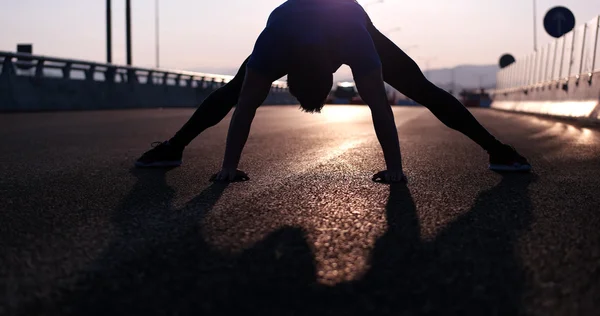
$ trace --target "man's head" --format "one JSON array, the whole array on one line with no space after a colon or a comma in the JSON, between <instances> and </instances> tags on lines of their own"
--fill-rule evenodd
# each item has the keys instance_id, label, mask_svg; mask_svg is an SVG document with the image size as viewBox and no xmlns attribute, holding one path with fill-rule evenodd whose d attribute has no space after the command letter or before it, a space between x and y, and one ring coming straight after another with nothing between
<instances>
[{"instance_id":1,"label":"man's head","mask_svg":"<svg viewBox=\"0 0 600 316\"><path fill-rule=\"evenodd\" d=\"M320 112L324 105L333 85L333 76L331 70L331 63L329 62L327 53L319 48L311 48L298 51L295 55L288 74L288 84L291 94L298 99L303 110L310 113Z\"/></svg>"}]
</instances>

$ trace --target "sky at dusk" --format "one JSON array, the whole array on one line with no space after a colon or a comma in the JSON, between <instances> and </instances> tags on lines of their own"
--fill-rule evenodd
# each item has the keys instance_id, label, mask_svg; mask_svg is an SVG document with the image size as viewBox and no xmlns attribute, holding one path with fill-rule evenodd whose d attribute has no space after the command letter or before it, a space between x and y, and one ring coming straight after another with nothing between
<instances>
[{"instance_id":1,"label":"sky at dusk","mask_svg":"<svg viewBox=\"0 0 600 316\"><path fill-rule=\"evenodd\" d=\"M495 64L501 54L510 53L518 57L533 51L533 0L422 0L418 1L386 0L381 4L376 0L358 1L365 6L375 25L398 45L403 48L424 68L439 68L467 64ZM277 0L159 0L160 36L160 68L192 69L210 72L236 68L251 51L257 36L262 30L271 11L285 1ZM0 51L15 51L17 43L32 43L37 54L104 62L106 58L106 0L0 0ZM155 0L132 0L133 60L135 66L150 67L155 66ZM574 12L579 26L600 14L600 0L538 0L538 35L540 46L552 40L542 28L542 20L546 11L557 5L567 6ZM113 12L113 63L125 64L125 0L112 0Z\"/></svg>"}]
</instances>

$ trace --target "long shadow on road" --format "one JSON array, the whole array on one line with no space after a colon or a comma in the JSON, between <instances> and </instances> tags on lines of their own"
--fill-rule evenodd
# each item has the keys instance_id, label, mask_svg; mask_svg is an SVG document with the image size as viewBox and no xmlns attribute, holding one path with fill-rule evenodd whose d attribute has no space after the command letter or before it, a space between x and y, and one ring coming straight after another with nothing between
<instances>
[{"instance_id":1,"label":"long shadow on road","mask_svg":"<svg viewBox=\"0 0 600 316\"><path fill-rule=\"evenodd\" d=\"M113 217L117 230L114 240L101 258L82 273L78 287L63 291L64 300L56 304L56 314L97 315L178 315L182 314L207 315L399 315L426 314L513 315L520 311L524 279L522 269L515 253L519 235L530 226L532 207L528 193L528 187L535 175L508 175L496 186L479 194L471 210L451 223L432 241L421 240L416 208L408 186L392 184L386 209L389 229L378 240L373 251L368 272L359 280L328 286L317 283L314 258L305 231L296 227L282 227L240 255L224 254L214 249L203 240L201 226L204 215L211 210L227 186L214 183L181 209L173 210L170 204L175 192L166 184L164 171L135 173L139 180Z\"/></svg>"},{"instance_id":2,"label":"long shadow on road","mask_svg":"<svg viewBox=\"0 0 600 316\"><path fill-rule=\"evenodd\" d=\"M507 175L492 189L480 193L470 211L452 222L439 233L433 241L421 241L415 207L408 188L404 186L392 186L387 208L388 230L377 242L373 253L371 269L358 285L363 295L369 297L369 303L375 308L383 307L394 314L406 311L410 314L511 315L518 314L524 280L519 262L515 255L515 246L520 233L528 229L531 221L532 207L527 190L528 185L534 180L535 175Z\"/></svg>"}]
</instances>

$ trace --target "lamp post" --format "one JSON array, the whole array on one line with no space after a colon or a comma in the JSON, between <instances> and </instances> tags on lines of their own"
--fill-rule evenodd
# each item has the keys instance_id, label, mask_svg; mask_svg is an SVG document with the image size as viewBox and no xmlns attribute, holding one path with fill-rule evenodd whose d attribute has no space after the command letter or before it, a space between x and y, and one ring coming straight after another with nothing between
<instances>
[{"instance_id":1,"label":"lamp post","mask_svg":"<svg viewBox=\"0 0 600 316\"><path fill-rule=\"evenodd\" d=\"M159 44L159 0L155 0L155 29L156 59L156 68L159 68L160 64L159 53L160 55Z\"/></svg>"},{"instance_id":2,"label":"lamp post","mask_svg":"<svg viewBox=\"0 0 600 316\"><path fill-rule=\"evenodd\" d=\"M537 52L537 1L535 0L533 0L533 31L534 51Z\"/></svg>"},{"instance_id":3,"label":"lamp post","mask_svg":"<svg viewBox=\"0 0 600 316\"><path fill-rule=\"evenodd\" d=\"M112 11L111 6L111 0L107 0L106 3L106 54L107 62L108 64L112 63L112 34L111 15Z\"/></svg>"},{"instance_id":4,"label":"lamp post","mask_svg":"<svg viewBox=\"0 0 600 316\"><path fill-rule=\"evenodd\" d=\"M132 64L131 37L131 0L126 0L126 41L127 65L131 66Z\"/></svg>"}]
</instances>

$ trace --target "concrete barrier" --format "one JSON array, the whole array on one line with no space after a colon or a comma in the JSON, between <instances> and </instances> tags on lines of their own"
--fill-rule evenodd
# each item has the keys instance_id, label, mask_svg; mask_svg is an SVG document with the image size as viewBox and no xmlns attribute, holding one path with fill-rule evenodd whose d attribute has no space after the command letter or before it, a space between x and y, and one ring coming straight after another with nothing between
<instances>
[{"instance_id":1,"label":"concrete barrier","mask_svg":"<svg viewBox=\"0 0 600 316\"><path fill-rule=\"evenodd\" d=\"M525 87L511 91L495 92L493 98L492 108L503 110L515 111L529 113L575 118L587 120L598 120L600 123L600 72L596 72L587 78L579 78L573 77L563 82L551 83L533 87Z\"/></svg>"},{"instance_id":2,"label":"concrete barrier","mask_svg":"<svg viewBox=\"0 0 600 316\"><path fill-rule=\"evenodd\" d=\"M562 37L549 43L536 52L519 59L514 63L500 71L497 76L497 87L491 94L493 101L491 107L496 109L573 118L584 120L600 121L600 44L598 40L600 31L600 15L591 21L576 28Z\"/></svg>"},{"instance_id":3,"label":"concrete barrier","mask_svg":"<svg viewBox=\"0 0 600 316\"><path fill-rule=\"evenodd\" d=\"M137 68L90 62L4 52L0 52L0 111L6 112L118 109L131 108L180 107L196 107L211 93L231 80L233 76L228 76L169 70ZM290 94L284 82L275 82L267 99L264 104L298 104L297 100Z\"/></svg>"}]
</instances>

